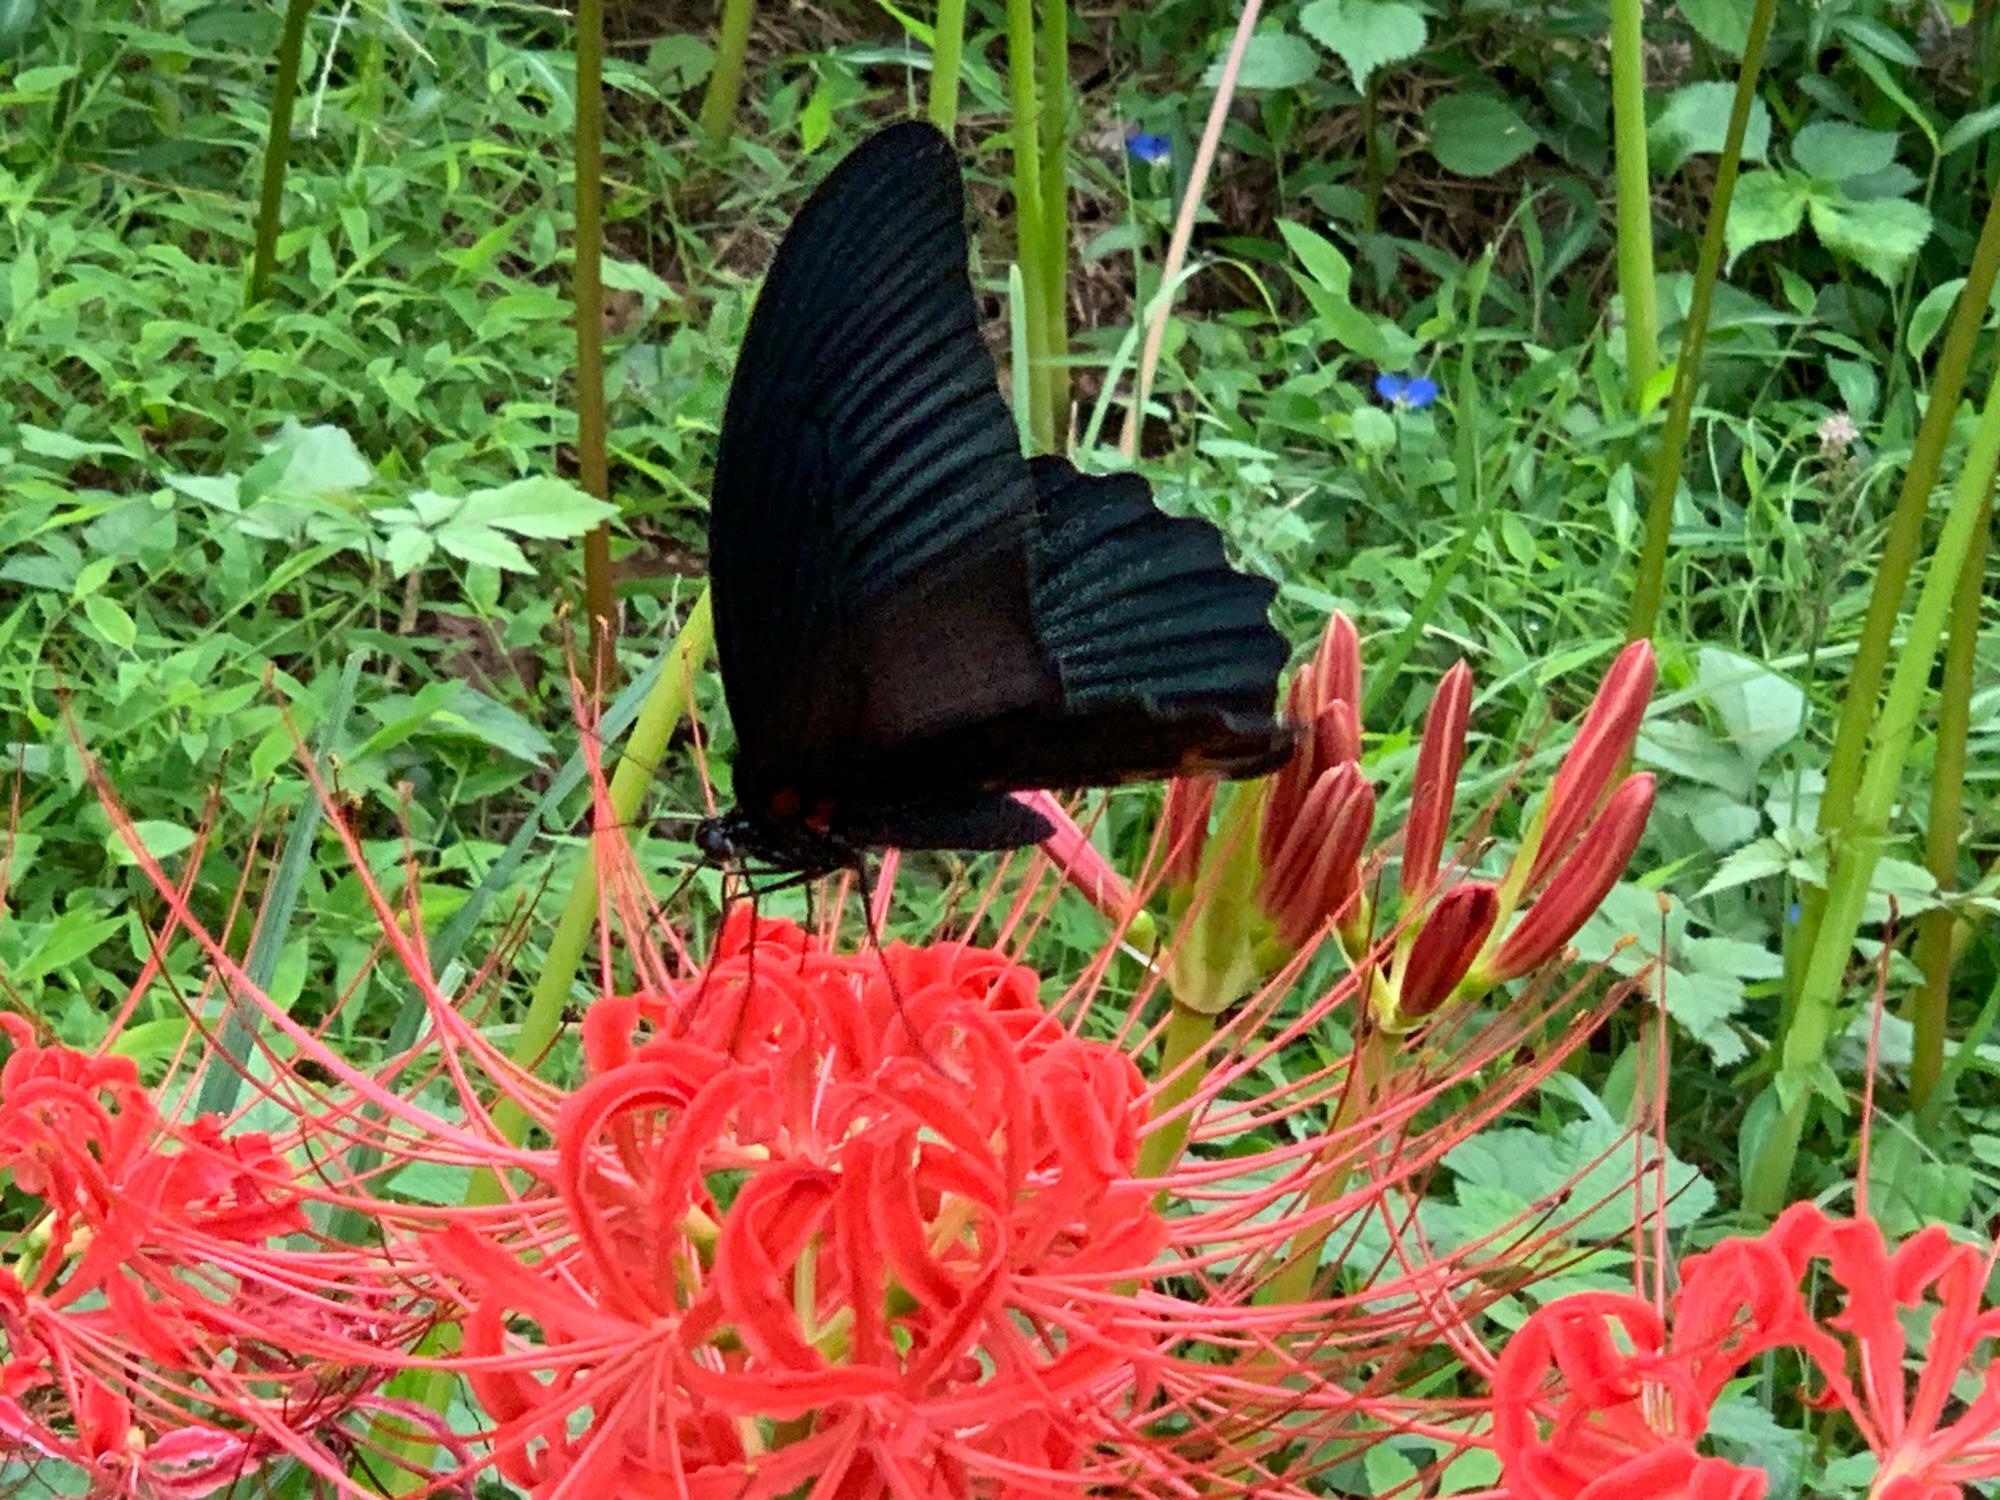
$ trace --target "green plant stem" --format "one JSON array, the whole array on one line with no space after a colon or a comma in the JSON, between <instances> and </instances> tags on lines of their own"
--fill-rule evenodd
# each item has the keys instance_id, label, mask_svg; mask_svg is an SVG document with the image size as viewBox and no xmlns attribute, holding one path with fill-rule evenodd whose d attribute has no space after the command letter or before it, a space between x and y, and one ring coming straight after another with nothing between
<instances>
[{"instance_id":1,"label":"green plant stem","mask_svg":"<svg viewBox=\"0 0 2000 1500\"><path fill-rule=\"evenodd\" d=\"M1921 1139L1936 1130L1945 1107L1954 1095L1958 1078L1973 1060L2000 1018L2000 976L1996 976L1981 1009L1946 1063L1929 1099L1916 1115L1915 1130Z\"/></svg>"},{"instance_id":2,"label":"green plant stem","mask_svg":"<svg viewBox=\"0 0 2000 1500\"><path fill-rule=\"evenodd\" d=\"M1939 358L1918 432L1877 566L1870 600L1842 694L1817 828L1832 847L1844 838L1862 774L1863 759L1903 597L1918 553L1932 492L1936 486L1967 371L2000 266L2000 194L1991 201ZM1795 1009L1803 981L1798 971L1816 948L1831 894L1808 887L1787 953L1787 1011Z\"/></svg>"},{"instance_id":3,"label":"green plant stem","mask_svg":"<svg viewBox=\"0 0 2000 1500\"><path fill-rule=\"evenodd\" d=\"M1615 180L1617 215L1617 272L1624 309L1627 395L1634 410L1659 364L1658 320L1654 274L1650 176L1648 165L1644 100L1643 0L1609 0Z\"/></svg>"},{"instance_id":4,"label":"green plant stem","mask_svg":"<svg viewBox=\"0 0 2000 1500\"><path fill-rule=\"evenodd\" d=\"M609 500L602 279L603 0L576 0L575 231L572 280L577 346L578 476L583 490L601 500ZM585 596L593 672L591 686L600 698L616 690L616 619L608 523L592 528L583 542Z\"/></svg>"},{"instance_id":5,"label":"green plant stem","mask_svg":"<svg viewBox=\"0 0 2000 1500\"><path fill-rule=\"evenodd\" d=\"M1776 8L1776 0L1756 0L1704 230L1678 355L1666 421L1655 457L1648 496L1644 539L1627 624L1627 640L1650 638L1656 630L1671 536L1671 528L1713 298L1725 250L1725 230L1764 54Z\"/></svg>"},{"instance_id":6,"label":"green plant stem","mask_svg":"<svg viewBox=\"0 0 2000 1500\"><path fill-rule=\"evenodd\" d=\"M1045 0L1041 41L1043 70L1040 104L1040 148L1042 312L1045 319L1043 381L1052 448L1066 448L1070 422L1070 382L1068 366L1067 302L1069 237L1068 187L1066 154L1069 98L1069 12L1067 0Z\"/></svg>"},{"instance_id":7,"label":"green plant stem","mask_svg":"<svg viewBox=\"0 0 2000 1500\"><path fill-rule=\"evenodd\" d=\"M1024 292L1029 364L1029 430L1036 449L1051 451L1054 445L1053 415L1048 406L1044 370L1047 358L1046 263L1043 250L1041 166L1039 145L1033 0L1007 0L1007 33L1017 245L1016 259L1021 271Z\"/></svg>"},{"instance_id":8,"label":"green plant stem","mask_svg":"<svg viewBox=\"0 0 2000 1500\"><path fill-rule=\"evenodd\" d=\"M1773 1216L1785 1202L1814 1087L1823 1067L1826 1049L1836 1033L1843 982L1901 780L1916 723L1961 574L1969 560L1996 464L2000 464L2000 379L1989 392L1915 606L1874 730L1848 823L1833 849L1822 923L1807 958L1792 1021L1783 1038L1776 1124L1756 1154L1745 1180L1745 1204L1752 1212Z\"/></svg>"},{"instance_id":9,"label":"green plant stem","mask_svg":"<svg viewBox=\"0 0 2000 1500\"><path fill-rule=\"evenodd\" d=\"M929 120L949 137L955 131L960 93L960 79L967 0L939 0L933 46L933 59L927 110Z\"/></svg>"},{"instance_id":10,"label":"green plant stem","mask_svg":"<svg viewBox=\"0 0 2000 1500\"><path fill-rule=\"evenodd\" d=\"M705 588L688 615L640 712L610 782L608 798L615 823L631 824L687 705L692 674L705 662L714 640L710 596ZM510 1053L514 1065L529 1070L541 1061L557 1034L572 985L588 947L600 910L596 860L588 847L577 858L567 896ZM448 1409L454 1377L442 1371L412 1371L391 1384L441 1415ZM426 1438L413 1435L395 1445L413 1461L411 1471L397 1470L390 1486L395 1494L409 1493L420 1486L433 1444ZM510 1145L521 1144L530 1119L513 1097L501 1097L492 1110L493 1129ZM467 1206L487 1206L504 1200L505 1186L492 1170L475 1172L463 1199ZM455 1334L446 1326L426 1340L420 1352L434 1354L444 1351Z\"/></svg>"},{"instance_id":11,"label":"green plant stem","mask_svg":"<svg viewBox=\"0 0 2000 1500\"><path fill-rule=\"evenodd\" d=\"M1378 86L1381 73L1379 69L1370 74L1362 93L1360 118L1364 137L1364 178L1365 186L1362 223L1365 232L1374 233L1378 228L1380 202L1386 179L1386 168L1380 147L1379 132Z\"/></svg>"},{"instance_id":12,"label":"green plant stem","mask_svg":"<svg viewBox=\"0 0 2000 1500\"><path fill-rule=\"evenodd\" d=\"M1165 1115L1186 1103L1200 1085L1203 1075L1199 1067L1185 1066L1208 1042L1215 1032L1217 1017L1174 1002L1162 1043L1162 1057L1154 1076L1165 1080L1152 1106L1155 1115ZM1142 1179L1164 1176L1178 1161L1190 1127L1191 1117L1184 1114L1147 1135L1140 1148L1136 1175Z\"/></svg>"},{"instance_id":13,"label":"green plant stem","mask_svg":"<svg viewBox=\"0 0 2000 1500\"><path fill-rule=\"evenodd\" d=\"M1954 599L1941 681L1936 750L1932 771L1925 862L1941 893L1957 889L1960 832L1978 638L1995 487L1991 478ZM1948 1003L1958 921L1950 907L1940 906L1919 916L1914 956L1923 980L1911 997L1908 1016L1913 1025L1911 1100L1920 1108L1927 1103L1944 1067Z\"/></svg>"},{"instance_id":14,"label":"green plant stem","mask_svg":"<svg viewBox=\"0 0 2000 1500\"><path fill-rule=\"evenodd\" d=\"M288 0L280 37L262 165L259 206L254 231L253 262L247 290L247 302L253 306L267 295L276 264L276 244L303 45L305 24L311 8L311 0Z\"/></svg>"},{"instance_id":15,"label":"green plant stem","mask_svg":"<svg viewBox=\"0 0 2000 1500\"><path fill-rule=\"evenodd\" d=\"M714 63L698 118L699 127L712 147L719 149L729 143L739 106L746 56L755 0L724 0Z\"/></svg>"}]
</instances>

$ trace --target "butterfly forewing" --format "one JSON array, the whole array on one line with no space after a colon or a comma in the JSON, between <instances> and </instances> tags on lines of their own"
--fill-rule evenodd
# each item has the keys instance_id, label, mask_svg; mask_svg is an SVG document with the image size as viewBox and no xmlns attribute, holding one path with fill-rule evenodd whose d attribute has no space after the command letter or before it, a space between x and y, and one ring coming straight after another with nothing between
<instances>
[{"instance_id":1,"label":"butterfly forewing","mask_svg":"<svg viewBox=\"0 0 2000 1500\"><path fill-rule=\"evenodd\" d=\"M1271 769L1290 751L1291 731L1271 717L1285 646L1266 618L1274 588L1230 569L1213 526L1162 514L1137 476L1084 477L1062 459L1025 460L981 335L968 268L962 181L949 142L928 125L891 126L859 146L813 195L783 242L750 321L725 415L711 514L711 568L723 682L737 734L738 817L759 828L765 851L870 846L1008 848L1046 833L1042 820L999 794L1014 789L1085 787L1196 770L1240 777Z\"/></svg>"}]
</instances>

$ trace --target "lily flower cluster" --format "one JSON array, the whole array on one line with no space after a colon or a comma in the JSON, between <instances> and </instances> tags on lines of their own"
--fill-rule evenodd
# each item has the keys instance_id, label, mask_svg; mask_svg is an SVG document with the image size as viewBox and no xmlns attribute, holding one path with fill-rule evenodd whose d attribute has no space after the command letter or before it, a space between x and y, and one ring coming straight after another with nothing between
<instances>
[{"instance_id":1,"label":"lily flower cluster","mask_svg":"<svg viewBox=\"0 0 2000 1500\"><path fill-rule=\"evenodd\" d=\"M1488 1306L1533 1280L1577 1211L1556 1194L1474 1244L1434 1249L1414 1212L1445 1155L1532 1093L1623 999L1618 982L1549 965L1631 853L1651 779L1617 777L1653 673L1643 649L1620 657L1507 874L1480 882L1444 869L1471 687L1463 668L1446 678L1426 729L1393 918L1378 921L1373 787L1359 766L1359 646L1340 620L1290 691L1310 736L1295 762L1212 817L1213 786L1176 785L1161 829L1169 940L1143 964L1124 940L1142 902L1108 866L1085 883L1121 918L1079 974L1058 982L1031 963L1050 897L1044 862L997 870L969 916L914 943L838 942L839 903L816 932L733 910L711 954L696 959L653 902L595 762L598 972L581 984L580 1067L509 1057L474 1019L506 979L492 964L456 993L432 970L416 878L392 900L332 798L321 798L380 926L381 974L427 1017L411 1046L367 1067L262 992L144 845L107 785L99 793L168 912L151 966L120 1013L180 1000L160 976L187 943L256 1043L237 1063L200 1038L150 1088L117 1056L50 1049L19 1028L0 1088L0 1152L39 1205L0 1299L7 1351L0 1451L84 1467L108 1494L198 1496L283 1463L342 1490L463 1484L484 1467L535 1496L1022 1496L1061 1493L1306 1495L1384 1436L1423 1431L1465 1450L1493 1443L1492 1408L1462 1383L1490 1374ZM224 1119L188 1118L191 1082L231 1067L250 1103ZM1069 823L1049 852L1084 877L1089 842ZM456 1205L398 1187L452 1174L467 1187ZM1329 939L1351 959L1328 977L1310 961Z\"/></svg>"}]
</instances>

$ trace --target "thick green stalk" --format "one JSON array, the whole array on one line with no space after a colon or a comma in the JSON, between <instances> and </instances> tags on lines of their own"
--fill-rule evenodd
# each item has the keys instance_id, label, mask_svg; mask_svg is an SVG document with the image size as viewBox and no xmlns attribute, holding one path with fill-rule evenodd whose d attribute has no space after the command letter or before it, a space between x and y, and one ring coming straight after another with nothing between
<instances>
[{"instance_id":1,"label":"thick green stalk","mask_svg":"<svg viewBox=\"0 0 2000 1500\"><path fill-rule=\"evenodd\" d=\"M687 703L692 676L707 658L714 638L709 594L704 589L687 618L634 725L610 781L609 800L614 821L622 826L633 821ZM568 895L551 939L510 1056L517 1067L532 1068L542 1060L557 1034L576 974L588 949L600 909L596 861L588 847L577 858ZM391 1388L441 1414L448 1410L455 1376L411 1370L397 1377ZM433 1446L428 1439L415 1435L396 1445L412 1459L412 1470L394 1470L390 1492L406 1495L420 1486ZM525 1137L529 1118L511 1097L502 1097L491 1112L495 1128L508 1143L518 1145ZM491 1170L474 1174L463 1201L472 1207L503 1201L503 1184ZM423 1353L436 1353L450 1346L456 1332L447 1324L426 1340Z\"/></svg>"},{"instance_id":2,"label":"thick green stalk","mask_svg":"<svg viewBox=\"0 0 2000 1500\"><path fill-rule=\"evenodd\" d=\"M1042 36L1043 79L1040 102L1040 182L1042 205L1040 217L1043 312L1045 320L1043 381L1054 447L1065 448L1070 425L1070 382L1068 366L1067 304L1069 229L1066 152L1069 98L1069 13L1067 0L1045 0Z\"/></svg>"},{"instance_id":3,"label":"thick green stalk","mask_svg":"<svg viewBox=\"0 0 2000 1500\"><path fill-rule=\"evenodd\" d=\"M1166 1080L1152 1105L1155 1115L1164 1115L1184 1105L1204 1080L1201 1068L1186 1065L1213 1038L1219 1015L1201 1013L1176 1001L1172 1007L1155 1076ZM1192 1121L1184 1114L1147 1135L1141 1145L1136 1174L1140 1179L1162 1177L1178 1163Z\"/></svg>"},{"instance_id":4,"label":"thick green stalk","mask_svg":"<svg viewBox=\"0 0 2000 1500\"><path fill-rule=\"evenodd\" d=\"M280 39L262 166L259 207L255 226L252 268L247 289L247 302L254 305L266 296L275 266L283 187L296 100L305 23L311 7L311 0L288 0Z\"/></svg>"},{"instance_id":5,"label":"thick green stalk","mask_svg":"<svg viewBox=\"0 0 2000 1500\"><path fill-rule=\"evenodd\" d=\"M602 250L603 0L576 0L575 230L572 285L577 344L578 470L582 489L600 500L609 500L603 336ZM611 570L609 523L597 526L583 538L584 576L593 672L591 686L601 696L615 691L615 603Z\"/></svg>"},{"instance_id":6,"label":"thick green stalk","mask_svg":"<svg viewBox=\"0 0 2000 1500\"><path fill-rule=\"evenodd\" d=\"M1818 828L1835 845L1844 834L1860 780L1875 708L1895 632L1896 618L1918 553L1931 496L1936 485L1976 339L1985 318L2000 261L2000 195L1993 196L1939 358L1900 493L1889 523L1858 645L1843 688ZM1794 1004L1801 988L1795 971L1818 944L1818 932L1829 896L1809 887L1802 901L1802 914L1788 946L1788 989Z\"/></svg>"},{"instance_id":7,"label":"thick green stalk","mask_svg":"<svg viewBox=\"0 0 2000 1500\"><path fill-rule=\"evenodd\" d=\"M1628 619L1628 640L1650 638L1655 632L1662 597L1672 521L1712 303L1725 248L1725 231L1764 53L1776 8L1776 0L1756 0L1710 203L1675 370L1667 418L1655 458L1648 495L1645 536Z\"/></svg>"},{"instance_id":8,"label":"thick green stalk","mask_svg":"<svg viewBox=\"0 0 2000 1500\"><path fill-rule=\"evenodd\" d=\"M1993 481L1989 479L1986 498L1954 599L1941 683L1936 750L1932 773L1926 849L1926 865L1942 893L1957 889L1960 830L1977 647L1991 528ZM1939 906L1918 918L1915 958L1923 979L1911 998L1909 1015L1914 1030L1911 1084L1912 1102L1920 1108L1927 1103L1944 1067L1948 1001L1958 920L1949 908Z\"/></svg>"},{"instance_id":9,"label":"thick green stalk","mask_svg":"<svg viewBox=\"0 0 2000 1500\"><path fill-rule=\"evenodd\" d=\"M1635 408L1659 364L1658 323L1654 270L1650 172L1648 166L1644 93L1643 0L1609 0L1615 181L1617 214L1617 270L1624 311L1628 401Z\"/></svg>"},{"instance_id":10,"label":"thick green stalk","mask_svg":"<svg viewBox=\"0 0 2000 1500\"><path fill-rule=\"evenodd\" d=\"M1753 1212L1773 1216L1785 1203L1814 1085L1839 1021L1841 992L1876 865L1884 843L1916 723L1961 574L1968 563L1995 467L2000 464L2000 379L1992 384L1906 632L1903 646L1877 719L1848 823L1834 846L1822 921L1807 957L1791 1024L1783 1037L1778 1119L1745 1179L1745 1203Z\"/></svg>"},{"instance_id":11,"label":"thick green stalk","mask_svg":"<svg viewBox=\"0 0 2000 1500\"><path fill-rule=\"evenodd\" d=\"M1030 432L1035 447L1045 452L1054 449L1054 420L1048 405L1045 371L1047 358L1046 265L1043 248L1041 167L1037 102L1033 0L1007 0L1008 60L1012 130L1015 208L1017 223L1017 259L1023 282L1030 368Z\"/></svg>"},{"instance_id":12,"label":"thick green stalk","mask_svg":"<svg viewBox=\"0 0 2000 1500\"><path fill-rule=\"evenodd\" d=\"M754 0L724 0L714 64L698 118L700 128L711 145L718 149L728 143L739 106L747 47L754 10Z\"/></svg>"},{"instance_id":13,"label":"thick green stalk","mask_svg":"<svg viewBox=\"0 0 2000 1500\"><path fill-rule=\"evenodd\" d=\"M955 130L959 102L961 66L967 0L939 0L933 46L933 61L929 88L928 119L949 137Z\"/></svg>"}]
</instances>

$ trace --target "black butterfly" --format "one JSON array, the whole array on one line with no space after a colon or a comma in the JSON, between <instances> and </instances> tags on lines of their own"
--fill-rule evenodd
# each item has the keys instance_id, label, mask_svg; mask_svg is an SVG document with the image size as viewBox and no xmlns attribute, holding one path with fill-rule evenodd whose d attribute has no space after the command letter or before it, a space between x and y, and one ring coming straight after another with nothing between
<instances>
[{"instance_id":1,"label":"black butterfly","mask_svg":"<svg viewBox=\"0 0 2000 1500\"><path fill-rule=\"evenodd\" d=\"M734 808L700 827L696 844L712 860L810 876L855 865L867 847L1005 849L1037 841L1051 832L1043 817L1005 794L1011 790L1081 788L1192 772L1251 777L1285 761L1295 736L1272 712L1287 647L1266 618L1275 586L1231 570L1213 526L1160 513L1138 476L1086 477L1060 457L1025 459L978 328L958 164L946 137L925 123L886 128L852 152L813 195L784 239L750 321L725 411L712 503L709 561L722 680L737 736Z\"/></svg>"}]
</instances>

